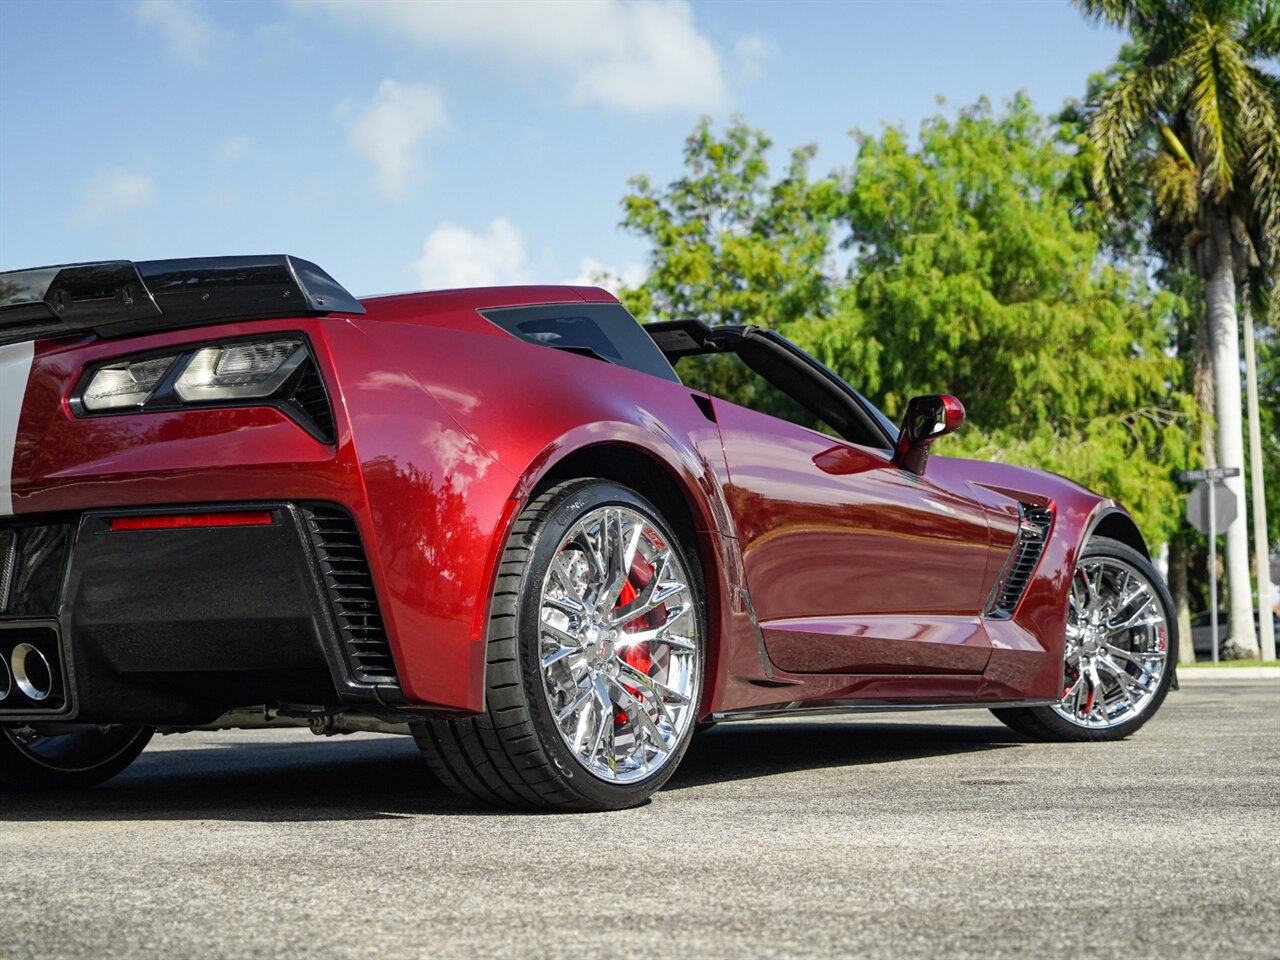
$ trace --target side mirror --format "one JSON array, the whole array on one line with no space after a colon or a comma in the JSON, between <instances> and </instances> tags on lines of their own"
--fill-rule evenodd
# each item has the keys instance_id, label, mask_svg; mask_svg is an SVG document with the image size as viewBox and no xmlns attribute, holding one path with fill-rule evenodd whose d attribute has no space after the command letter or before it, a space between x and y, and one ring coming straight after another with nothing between
<instances>
[{"instance_id":1,"label":"side mirror","mask_svg":"<svg viewBox=\"0 0 1280 960\"><path fill-rule=\"evenodd\" d=\"M918 475L924 474L930 447L935 440L957 430L964 422L965 413L963 405L956 397L948 395L927 395L913 398L908 405L904 422L896 445L893 462L902 468Z\"/></svg>"}]
</instances>

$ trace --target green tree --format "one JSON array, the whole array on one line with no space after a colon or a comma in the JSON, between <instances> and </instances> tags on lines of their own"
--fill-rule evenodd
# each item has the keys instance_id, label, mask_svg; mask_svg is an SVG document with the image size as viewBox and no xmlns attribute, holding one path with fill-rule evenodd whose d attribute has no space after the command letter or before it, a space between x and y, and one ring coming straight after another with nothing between
<instances>
[{"instance_id":1,"label":"green tree","mask_svg":"<svg viewBox=\"0 0 1280 960\"><path fill-rule=\"evenodd\" d=\"M1118 204L1137 167L1148 176L1152 193L1168 218L1179 215L1196 225L1190 238L1205 291L1208 347L1212 360L1217 459L1224 466L1244 466L1236 288L1250 266L1273 264L1280 230L1280 79L1263 68L1265 61L1280 55L1280 8L1266 0L1075 0L1087 16L1130 30L1134 43L1125 67L1090 107L1089 135L1096 149L1093 178L1100 197ZM1231 646L1238 655L1256 656L1258 648L1252 619L1246 523L1230 527L1226 539ZM1243 477L1227 482L1244 506ZM1153 154L1150 147L1157 136L1163 147Z\"/></svg>"}]
</instances>

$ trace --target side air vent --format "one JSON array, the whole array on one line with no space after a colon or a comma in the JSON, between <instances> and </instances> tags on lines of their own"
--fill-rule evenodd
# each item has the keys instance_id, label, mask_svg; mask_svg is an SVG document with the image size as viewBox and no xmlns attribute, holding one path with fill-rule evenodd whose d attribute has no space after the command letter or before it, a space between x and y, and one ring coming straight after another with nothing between
<instances>
[{"instance_id":1,"label":"side air vent","mask_svg":"<svg viewBox=\"0 0 1280 960\"><path fill-rule=\"evenodd\" d=\"M333 413L324 383L314 360L308 356L300 376L293 387L289 400L298 407L301 412L314 428L314 432L323 442L332 443L335 438Z\"/></svg>"},{"instance_id":2,"label":"side air vent","mask_svg":"<svg viewBox=\"0 0 1280 960\"><path fill-rule=\"evenodd\" d=\"M354 678L361 683L399 685L367 561L354 520L342 510L326 506L313 506L305 511L310 534L315 547L325 585Z\"/></svg>"},{"instance_id":3,"label":"side air vent","mask_svg":"<svg viewBox=\"0 0 1280 960\"><path fill-rule=\"evenodd\" d=\"M1051 510L1035 505L1021 504L1018 535L1004 570L996 586L985 616L996 619L1008 619L1012 617L1028 586L1032 575L1044 551L1053 517Z\"/></svg>"}]
</instances>

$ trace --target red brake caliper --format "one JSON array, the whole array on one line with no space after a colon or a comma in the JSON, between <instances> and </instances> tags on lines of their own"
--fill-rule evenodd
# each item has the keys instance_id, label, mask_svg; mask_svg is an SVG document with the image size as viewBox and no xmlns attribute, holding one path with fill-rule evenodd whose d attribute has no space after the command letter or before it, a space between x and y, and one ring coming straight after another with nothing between
<instances>
[{"instance_id":1,"label":"red brake caliper","mask_svg":"<svg viewBox=\"0 0 1280 960\"><path fill-rule=\"evenodd\" d=\"M623 608L634 601L653 576L653 568L637 553L629 574L629 578L620 591L615 609ZM624 662L647 676L652 666L649 643L638 643L626 647L623 656ZM665 606L659 608L623 626L623 633L632 632L648 628L659 615L666 617ZM641 699L638 690L627 684L622 684L637 700ZM618 723L625 723L628 719L625 711L619 710L616 719Z\"/></svg>"}]
</instances>

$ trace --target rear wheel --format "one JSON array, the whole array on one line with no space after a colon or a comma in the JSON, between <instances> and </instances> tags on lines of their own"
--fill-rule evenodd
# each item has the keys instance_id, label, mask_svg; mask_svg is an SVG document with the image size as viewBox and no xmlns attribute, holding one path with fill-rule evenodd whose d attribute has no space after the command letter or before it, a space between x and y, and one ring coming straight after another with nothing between
<instances>
[{"instance_id":1,"label":"rear wheel","mask_svg":"<svg viewBox=\"0 0 1280 960\"><path fill-rule=\"evenodd\" d=\"M154 731L146 727L120 726L77 730L65 733L45 732L24 725L0 727L0 790L23 791L42 791L82 789L96 785L122 772L143 751Z\"/></svg>"},{"instance_id":2,"label":"rear wheel","mask_svg":"<svg viewBox=\"0 0 1280 960\"><path fill-rule=\"evenodd\" d=\"M1106 538L1094 537L1080 555L1069 592L1061 701L1050 706L992 710L997 718L1019 732L1044 740L1078 741L1122 739L1136 731L1157 711L1168 691L1177 654L1176 622L1171 598L1160 575L1146 558L1128 545Z\"/></svg>"},{"instance_id":3,"label":"rear wheel","mask_svg":"<svg viewBox=\"0 0 1280 960\"><path fill-rule=\"evenodd\" d=\"M596 479L561 483L539 496L521 513L505 552L492 605L487 649L486 714L457 721L422 721L415 726L416 738L434 772L449 787L467 797L505 806L574 810L616 810L643 802L672 775L693 734L702 685L705 647L701 582L696 562L658 511L629 488Z\"/></svg>"}]
</instances>

